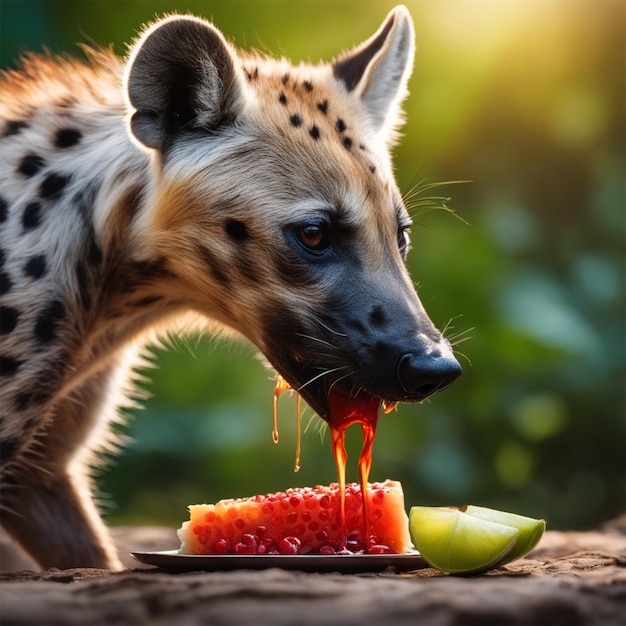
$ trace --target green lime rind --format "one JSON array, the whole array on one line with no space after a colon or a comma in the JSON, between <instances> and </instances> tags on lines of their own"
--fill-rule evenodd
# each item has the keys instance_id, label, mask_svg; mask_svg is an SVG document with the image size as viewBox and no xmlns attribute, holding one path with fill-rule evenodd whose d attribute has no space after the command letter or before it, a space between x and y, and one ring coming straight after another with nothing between
<instances>
[{"instance_id":1,"label":"green lime rind","mask_svg":"<svg viewBox=\"0 0 626 626\"><path fill-rule=\"evenodd\" d=\"M523 557L532 551L536 546L545 532L546 526L546 521L542 519L536 519L515 514L473 505L468 505L465 510L466 514L481 520L498 523L519 529L518 539L513 548L498 565L503 565Z\"/></svg>"},{"instance_id":2,"label":"green lime rind","mask_svg":"<svg viewBox=\"0 0 626 626\"><path fill-rule=\"evenodd\" d=\"M491 569L504 561L516 544L520 532L517 528L467 515L458 509L416 506L411 508L409 516L410 535L416 548L430 565L442 571L457 574L477 573Z\"/></svg>"}]
</instances>

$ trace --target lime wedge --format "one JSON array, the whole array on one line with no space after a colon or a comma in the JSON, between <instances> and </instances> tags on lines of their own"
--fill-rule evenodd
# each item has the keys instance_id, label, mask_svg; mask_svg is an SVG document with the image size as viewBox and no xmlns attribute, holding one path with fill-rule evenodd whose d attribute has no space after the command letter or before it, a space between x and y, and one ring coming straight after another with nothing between
<instances>
[{"instance_id":1,"label":"lime wedge","mask_svg":"<svg viewBox=\"0 0 626 626\"><path fill-rule=\"evenodd\" d=\"M516 528L519 530L517 542L513 548L498 565L503 565L523 557L530 552L536 546L543 535L546 527L546 522L542 519L536 519L515 514L472 505L468 505L465 510L466 514L478 519L497 523Z\"/></svg>"},{"instance_id":2,"label":"lime wedge","mask_svg":"<svg viewBox=\"0 0 626 626\"><path fill-rule=\"evenodd\" d=\"M451 573L475 573L493 568L503 560L515 546L519 533L519 529L467 515L458 509L435 507L425 507L417 506L410 509L409 524L412 541L417 549L429 564L439 570Z\"/></svg>"}]
</instances>

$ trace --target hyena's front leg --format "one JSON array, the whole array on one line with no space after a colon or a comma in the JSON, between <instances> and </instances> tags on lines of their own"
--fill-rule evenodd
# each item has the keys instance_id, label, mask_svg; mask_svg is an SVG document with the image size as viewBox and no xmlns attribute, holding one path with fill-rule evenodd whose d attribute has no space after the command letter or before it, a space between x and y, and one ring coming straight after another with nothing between
<instances>
[{"instance_id":1,"label":"hyena's front leg","mask_svg":"<svg viewBox=\"0 0 626 626\"><path fill-rule=\"evenodd\" d=\"M121 565L108 531L101 519L92 498L88 466L95 446L102 446L108 438L108 412L113 412L115 407L108 408L105 401L116 394L112 389L110 372L103 371L83 383L81 387L55 406L52 419L45 430L37 435L29 450L8 472L2 503L2 525L41 567L88 567L120 569Z\"/></svg>"},{"instance_id":2,"label":"hyena's front leg","mask_svg":"<svg viewBox=\"0 0 626 626\"><path fill-rule=\"evenodd\" d=\"M8 508L2 512L2 525L42 568L57 567L61 568L88 567L111 569L120 569L121 565L107 530L97 512L84 483L84 478L64 472L43 476L38 472L28 470L29 479L6 493L4 505Z\"/></svg>"}]
</instances>

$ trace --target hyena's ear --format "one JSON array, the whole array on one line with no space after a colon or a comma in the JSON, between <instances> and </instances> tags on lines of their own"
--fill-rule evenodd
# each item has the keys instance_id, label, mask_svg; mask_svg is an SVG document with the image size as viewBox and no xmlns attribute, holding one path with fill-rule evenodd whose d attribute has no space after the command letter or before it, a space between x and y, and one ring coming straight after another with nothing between
<instances>
[{"instance_id":1,"label":"hyena's ear","mask_svg":"<svg viewBox=\"0 0 626 626\"><path fill-rule=\"evenodd\" d=\"M402 121L400 106L407 94L407 84L412 71L415 49L415 39L412 19L405 6L397 6L389 13L381 26L374 35L357 47L337 58L333 64L334 77L344 82L347 89L362 100L374 129L387 135L393 134L393 129Z\"/></svg>"},{"instance_id":2,"label":"hyena's ear","mask_svg":"<svg viewBox=\"0 0 626 626\"><path fill-rule=\"evenodd\" d=\"M126 67L125 83L128 100L134 111L130 124L131 130L136 139L147 147L161 149L177 134L186 130L200 128L210 130L237 117L243 102L243 76L236 55L219 31L206 21L193 17L171 16L155 24L144 33L133 48Z\"/></svg>"}]
</instances>

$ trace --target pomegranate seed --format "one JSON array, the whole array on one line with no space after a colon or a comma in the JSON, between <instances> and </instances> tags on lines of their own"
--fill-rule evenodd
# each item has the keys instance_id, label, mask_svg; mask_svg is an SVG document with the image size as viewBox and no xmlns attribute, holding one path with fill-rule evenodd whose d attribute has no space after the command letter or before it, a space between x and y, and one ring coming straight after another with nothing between
<instances>
[{"instance_id":1,"label":"pomegranate seed","mask_svg":"<svg viewBox=\"0 0 626 626\"><path fill-rule=\"evenodd\" d=\"M331 506L332 501L329 495L325 494L320 498L319 502L319 506L322 508L327 508Z\"/></svg>"},{"instance_id":2,"label":"pomegranate seed","mask_svg":"<svg viewBox=\"0 0 626 626\"><path fill-rule=\"evenodd\" d=\"M239 518L240 519L235 520L233 524L235 527L241 530L242 529L245 527L245 523L243 519Z\"/></svg>"},{"instance_id":3,"label":"pomegranate seed","mask_svg":"<svg viewBox=\"0 0 626 626\"><path fill-rule=\"evenodd\" d=\"M258 542L258 538L254 535L250 533L245 533L244 535L243 533L241 540L244 545L252 546L256 547Z\"/></svg>"},{"instance_id":4,"label":"pomegranate seed","mask_svg":"<svg viewBox=\"0 0 626 626\"><path fill-rule=\"evenodd\" d=\"M292 524L296 522L298 518L298 513L294 511L291 511L286 515L286 519L288 523Z\"/></svg>"},{"instance_id":5,"label":"pomegranate seed","mask_svg":"<svg viewBox=\"0 0 626 626\"><path fill-rule=\"evenodd\" d=\"M215 512L213 511L209 511L205 514L205 518L206 522L210 524L211 523L215 521L216 517L217 517Z\"/></svg>"},{"instance_id":6,"label":"pomegranate seed","mask_svg":"<svg viewBox=\"0 0 626 626\"><path fill-rule=\"evenodd\" d=\"M228 551L229 547L228 542L224 539L219 539L219 540L215 542L214 549L216 554L226 554Z\"/></svg>"},{"instance_id":7,"label":"pomegranate seed","mask_svg":"<svg viewBox=\"0 0 626 626\"><path fill-rule=\"evenodd\" d=\"M377 505L381 505L384 499L385 495L383 491L379 489L378 488L372 497L372 503Z\"/></svg>"},{"instance_id":8,"label":"pomegranate seed","mask_svg":"<svg viewBox=\"0 0 626 626\"><path fill-rule=\"evenodd\" d=\"M268 502L268 503L263 504L262 508L262 512L265 514L269 514L273 512L274 507L273 504Z\"/></svg>"},{"instance_id":9,"label":"pomegranate seed","mask_svg":"<svg viewBox=\"0 0 626 626\"><path fill-rule=\"evenodd\" d=\"M280 541L278 545L278 550L280 554L289 555L294 555L298 554L300 549L302 545L301 541L296 537L286 537Z\"/></svg>"},{"instance_id":10,"label":"pomegranate seed","mask_svg":"<svg viewBox=\"0 0 626 626\"><path fill-rule=\"evenodd\" d=\"M255 546L247 545L242 542L238 542L235 546L234 552L239 555L254 554L256 550Z\"/></svg>"},{"instance_id":11,"label":"pomegranate seed","mask_svg":"<svg viewBox=\"0 0 626 626\"><path fill-rule=\"evenodd\" d=\"M325 555L332 555L336 554L335 548L330 545L324 545L319 548L319 553Z\"/></svg>"},{"instance_id":12,"label":"pomegranate seed","mask_svg":"<svg viewBox=\"0 0 626 626\"><path fill-rule=\"evenodd\" d=\"M279 526L283 524L283 516L281 515L273 515L271 519L271 523L276 526Z\"/></svg>"}]
</instances>

